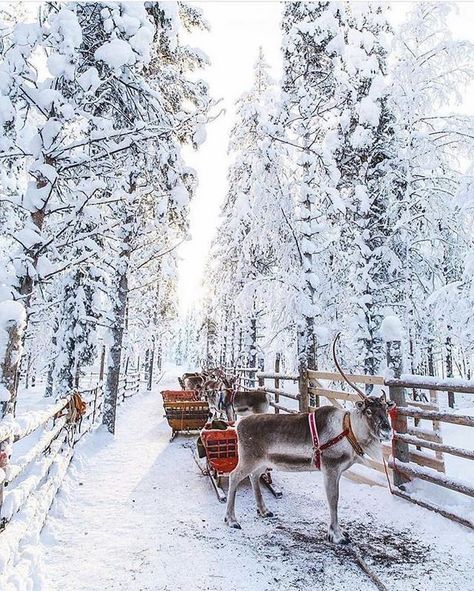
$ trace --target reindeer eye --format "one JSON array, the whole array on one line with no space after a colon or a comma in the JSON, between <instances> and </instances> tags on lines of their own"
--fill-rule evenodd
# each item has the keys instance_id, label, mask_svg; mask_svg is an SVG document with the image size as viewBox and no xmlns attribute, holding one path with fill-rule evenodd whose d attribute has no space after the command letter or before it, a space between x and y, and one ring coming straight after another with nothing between
<instances>
[{"instance_id":1,"label":"reindeer eye","mask_svg":"<svg viewBox=\"0 0 474 591\"><path fill-rule=\"evenodd\" d=\"M371 416L372 415L372 411L370 409L366 409L366 412L367 416Z\"/></svg>"}]
</instances>

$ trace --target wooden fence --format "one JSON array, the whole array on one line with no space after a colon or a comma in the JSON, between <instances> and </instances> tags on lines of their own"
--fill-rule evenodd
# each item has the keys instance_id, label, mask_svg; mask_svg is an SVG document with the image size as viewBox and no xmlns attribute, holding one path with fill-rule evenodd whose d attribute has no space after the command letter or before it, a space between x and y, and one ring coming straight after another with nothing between
<instances>
[{"instance_id":1,"label":"wooden fence","mask_svg":"<svg viewBox=\"0 0 474 591\"><path fill-rule=\"evenodd\" d=\"M442 424L453 424L466 427L474 427L474 417L452 412L440 411L439 402L447 402L448 393L462 393L474 396L474 383L447 378L443 380L430 376L402 376L401 358L392 352L401 349L397 342L387 344L388 362L394 377L389 378L379 375L350 374L348 379L363 388L370 385L385 388L390 399L397 403L396 411L392 413L393 441L383 445L383 456L388 462L393 494L432 510L474 529L472 521L410 491L409 482L418 479L474 498L474 488L471 484L446 475L445 454L468 460L474 460L474 450L444 444ZM248 384L252 382L253 388L267 391L275 413L284 412L290 413L311 411L322 404L329 404L342 409L347 403L359 400L358 395L348 389L339 373L309 370L303 375L288 375L280 373L278 357L273 372L259 372L257 368L236 368ZM380 476L385 474L385 468L382 462L369 459L368 466L380 474L376 479L359 472L349 471L347 475L351 479L370 484L382 483ZM466 473L472 473L472 465L466 464ZM440 393L447 395L445 400L439 400Z\"/></svg>"},{"instance_id":2,"label":"wooden fence","mask_svg":"<svg viewBox=\"0 0 474 591\"><path fill-rule=\"evenodd\" d=\"M78 390L86 406L85 414L76 420L71 411L70 403L72 394L38 411L31 411L14 418L7 417L0 422L0 554L2 548L6 551L16 548L27 533L41 530L49 508L62 482L74 453L76 443L86 434L101 424L104 400L103 386L101 381L94 386ZM128 373L120 376L118 399L118 405L139 391L142 375L140 371L129 369ZM21 518L14 520L15 514L21 514ZM5 556L0 556L1 560L5 562Z\"/></svg>"},{"instance_id":3,"label":"wooden fence","mask_svg":"<svg viewBox=\"0 0 474 591\"><path fill-rule=\"evenodd\" d=\"M47 498L52 502L55 492L59 486L72 456L74 446L84 435L100 422L103 399L103 393L100 385L80 393L86 404L86 413L76 422L69 412L70 396L62 399L39 411L34 411L10 420L0 423L0 445L2 452L0 465L3 471L3 477L0 482L0 527L3 529L16 513L28 506L32 499Z\"/></svg>"},{"instance_id":4,"label":"wooden fence","mask_svg":"<svg viewBox=\"0 0 474 591\"><path fill-rule=\"evenodd\" d=\"M118 399L118 404L123 403L126 399L131 397L136 394L139 390L141 381L141 373L139 369L129 371L125 374L120 374L119 382Z\"/></svg>"}]
</instances>

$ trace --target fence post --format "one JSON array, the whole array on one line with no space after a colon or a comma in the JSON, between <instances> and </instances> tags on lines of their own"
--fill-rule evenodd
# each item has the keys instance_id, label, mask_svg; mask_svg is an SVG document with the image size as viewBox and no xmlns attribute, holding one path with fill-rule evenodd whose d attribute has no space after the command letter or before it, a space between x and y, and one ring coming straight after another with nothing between
<instances>
[{"instance_id":1,"label":"fence post","mask_svg":"<svg viewBox=\"0 0 474 591\"><path fill-rule=\"evenodd\" d=\"M308 378L308 373L306 368L301 368L299 374L299 412L308 412L309 406L309 401Z\"/></svg>"},{"instance_id":2,"label":"fence post","mask_svg":"<svg viewBox=\"0 0 474 591\"><path fill-rule=\"evenodd\" d=\"M99 382L102 383L104 378L105 362L105 353L106 349L104 344L102 347L100 363L99 376Z\"/></svg>"},{"instance_id":3,"label":"fence post","mask_svg":"<svg viewBox=\"0 0 474 591\"><path fill-rule=\"evenodd\" d=\"M391 371L394 378L400 378L402 374L402 352L401 341L397 340L395 341L387 341L387 366ZM392 444L392 452L394 460L402 462L409 462L409 445L394 438ZM405 388L396 386L389 386L389 399L396 403L397 407L407 407L406 403ZM392 426L395 432L400 433L407 433L407 417L399 414L395 412L392 418ZM400 487L410 480L406 476L394 470L393 477L395 486Z\"/></svg>"},{"instance_id":4,"label":"fence post","mask_svg":"<svg viewBox=\"0 0 474 591\"><path fill-rule=\"evenodd\" d=\"M10 437L0 442L0 469L4 470L8 467L9 460L11 453L11 447L13 440L13 436ZM4 478L0 476L0 512L2 507L4 499L4 494L5 482ZM0 529L5 522L5 520L0 520ZM5 475L5 472L2 473Z\"/></svg>"},{"instance_id":5,"label":"fence post","mask_svg":"<svg viewBox=\"0 0 474 591\"><path fill-rule=\"evenodd\" d=\"M275 360L274 368L275 374L279 374L280 370L280 353L276 353ZM274 381L274 386L276 390L280 388L280 382L279 378L275 378ZM274 395L275 401L278 405L280 398L279 400L279 395L280 394L276 393ZM275 407L275 413L279 415L279 409Z\"/></svg>"}]
</instances>

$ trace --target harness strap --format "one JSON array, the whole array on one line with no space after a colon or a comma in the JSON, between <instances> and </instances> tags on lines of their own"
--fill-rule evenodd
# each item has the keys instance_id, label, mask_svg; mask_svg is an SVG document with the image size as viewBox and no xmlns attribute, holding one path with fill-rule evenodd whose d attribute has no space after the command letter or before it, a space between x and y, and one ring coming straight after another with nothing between
<instances>
[{"instance_id":1,"label":"harness strap","mask_svg":"<svg viewBox=\"0 0 474 591\"><path fill-rule=\"evenodd\" d=\"M321 453L325 450L341 441L342 439L347 438L352 447L357 454L361 456L365 454L353 432L350 420L350 413L346 412L343 419L343 431L339 434L321 445L319 439L316 423L315 412L311 412L308 417L313 446L313 462L317 470L321 470Z\"/></svg>"},{"instance_id":2,"label":"harness strap","mask_svg":"<svg viewBox=\"0 0 474 591\"><path fill-rule=\"evenodd\" d=\"M314 411L309 414L309 425L312 439L313 447L313 462L317 470L320 470L321 464L321 454L317 429L315 415Z\"/></svg>"},{"instance_id":3,"label":"harness strap","mask_svg":"<svg viewBox=\"0 0 474 591\"><path fill-rule=\"evenodd\" d=\"M344 429L348 431L347 438L352 447L356 453L360 456L364 456L364 451L360 445L351 427L350 414L348 411L344 416L343 425Z\"/></svg>"}]
</instances>

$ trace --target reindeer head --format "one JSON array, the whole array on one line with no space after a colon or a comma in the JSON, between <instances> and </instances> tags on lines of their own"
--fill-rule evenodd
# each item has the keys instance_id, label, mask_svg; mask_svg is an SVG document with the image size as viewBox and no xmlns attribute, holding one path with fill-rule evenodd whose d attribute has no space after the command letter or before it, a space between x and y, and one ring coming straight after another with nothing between
<instances>
[{"instance_id":1,"label":"reindeer head","mask_svg":"<svg viewBox=\"0 0 474 591\"><path fill-rule=\"evenodd\" d=\"M381 441L391 439L391 426L388 417L388 413L396 406L394 402L388 400L384 391L380 397L372 396L367 396L363 391L350 381L338 362L336 351L336 345L342 333L338 333L334 339L332 347L333 357L336 366L344 381L356 391L361 400L356 402L356 406L365 419L371 434L377 439Z\"/></svg>"},{"instance_id":2,"label":"reindeer head","mask_svg":"<svg viewBox=\"0 0 474 591\"><path fill-rule=\"evenodd\" d=\"M356 406L365 421L372 436L381 441L385 441L390 440L392 431L388 416L389 411L395 407L395 403L387 400L385 392L380 397L372 396L368 396L364 399L356 402Z\"/></svg>"}]
</instances>

